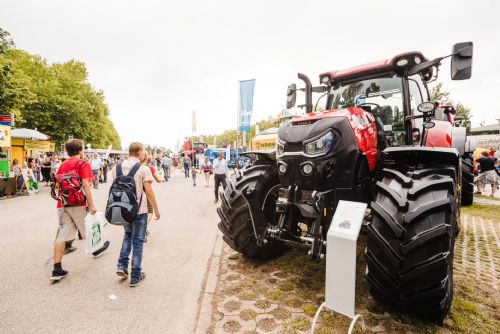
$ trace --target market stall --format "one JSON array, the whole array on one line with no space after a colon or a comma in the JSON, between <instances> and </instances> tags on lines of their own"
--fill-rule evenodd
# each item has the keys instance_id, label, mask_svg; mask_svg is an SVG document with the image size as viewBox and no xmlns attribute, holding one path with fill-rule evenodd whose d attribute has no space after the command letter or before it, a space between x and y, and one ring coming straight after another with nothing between
<instances>
[{"instance_id":1,"label":"market stall","mask_svg":"<svg viewBox=\"0 0 500 334\"><path fill-rule=\"evenodd\" d=\"M9 163L11 152L11 131L12 119L10 115L0 115L0 197L11 195L15 194L16 190L16 179L10 173L10 168Z\"/></svg>"},{"instance_id":2,"label":"market stall","mask_svg":"<svg viewBox=\"0 0 500 334\"><path fill-rule=\"evenodd\" d=\"M35 157L40 154L46 154L51 152L55 152L55 144L49 141L49 136L46 135L36 130L22 128L20 129L13 129L11 134L12 138L12 153L10 161L11 165L14 159L16 159L20 162L24 162L29 158Z\"/></svg>"}]
</instances>

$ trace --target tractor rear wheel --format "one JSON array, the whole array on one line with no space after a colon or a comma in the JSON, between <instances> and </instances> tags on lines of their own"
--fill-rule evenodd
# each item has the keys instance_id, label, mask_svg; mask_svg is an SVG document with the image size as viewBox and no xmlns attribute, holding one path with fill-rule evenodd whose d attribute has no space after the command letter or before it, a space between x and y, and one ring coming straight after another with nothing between
<instances>
[{"instance_id":1,"label":"tractor rear wheel","mask_svg":"<svg viewBox=\"0 0 500 334\"><path fill-rule=\"evenodd\" d=\"M278 190L280 185L276 164L263 164L259 165L254 165L243 169L235 181L228 181L226 189L221 195L221 205L217 210L221 220L218 226L223 234L223 239L231 248L249 258L254 258L267 259L281 254L285 247L273 239L268 239L266 244L258 245L253 226L248 204L242 193L246 189L250 189L254 188L258 194L259 206L262 207L264 215L268 222L274 221L279 217L275 212L275 205L278 195Z\"/></svg>"},{"instance_id":2,"label":"tractor rear wheel","mask_svg":"<svg viewBox=\"0 0 500 334\"><path fill-rule=\"evenodd\" d=\"M465 154L462 158L462 176L461 181L462 179L461 194L461 205L472 205L473 203L474 182L473 165L473 157L469 154Z\"/></svg>"},{"instance_id":3,"label":"tractor rear wheel","mask_svg":"<svg viewBox=\"0 0 500 334\"><path fill-rule=\"evenodd\" d=\"M367 227L368 241L365 253L368 266L367 278L373 294L427 320L441 322L448 312L453 299L453 258L455 238L455 232L458 228L459 210L456 185L457 181L456 167L437 165L428 165L409 171L384 168L382 171L383 179L377 183L375 199L372 203L373 220Z\"/></svg>"}]
</instances>

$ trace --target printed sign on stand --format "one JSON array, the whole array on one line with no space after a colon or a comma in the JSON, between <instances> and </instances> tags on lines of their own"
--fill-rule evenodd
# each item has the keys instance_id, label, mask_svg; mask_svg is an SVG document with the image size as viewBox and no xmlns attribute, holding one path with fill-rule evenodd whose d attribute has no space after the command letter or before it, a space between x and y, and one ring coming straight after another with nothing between
<instances>
[{"instance_id":1,"label":"printed sign on stand","mask_svg":"<svg viewBox=\"0 0 500 334\"><path fill-rule=\"evenodd\" d=\"M38 184L34 177L33 171L30 169L26 168L22 169L22 174L25 186L29 195L31 195L35 194L39 192Z\"/></svg>"},{"instance_id":2,"label":"printed sign on stand","mask_svg":"<svg viewBox=\"0 0 500 334\"><path fill-rule=\"evenodd\" d=\"M357 240L367 207L366 203L346 201L341 200L338 205L327 234L326 276L325 283L325 301L318 310L313 321L312 329L312 333L314 333L315 324L323 308L331 310L344 315L352 319L349 331L350 334L356 321L360 318L363 329L365 328L364 320L360 314L355 314L355 299L356 255Z\"/></svg>"}]
</instances>

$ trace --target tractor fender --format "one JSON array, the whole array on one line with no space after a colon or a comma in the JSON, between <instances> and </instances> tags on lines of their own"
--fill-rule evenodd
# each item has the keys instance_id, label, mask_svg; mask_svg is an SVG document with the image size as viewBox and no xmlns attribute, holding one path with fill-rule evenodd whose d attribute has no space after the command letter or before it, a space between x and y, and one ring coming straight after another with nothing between
<instances>
[{"instance_id":1,"label":"tractor fender","mask_svg":"<svg viewBox=\"0 0 500 334\"><path fill-rule=\"evenodd\" d=\"M240 152L240 156L246 156L250 158L250 159L255 158L269 162L276 162L276 150L272 150L249 151L241 153Z\"/></svg>"},{"instance_id":2,"label":"tractor fender","mask_svg":"<svg viewBox=\"0 0 500 334\"><path fill-rule=\"evenodd\" d=\"M386 148L382 153L384 166L390 166L392 165L401 166L405 165L410 166L416 166L423 163L428 163L443 164L453 166L458 170L460 163L460 155L457 149L453 147L449 148L441 147L404 146L400 147L394 147Z\"/></svg>"},{"instance_id":3,"label":"tractor fender","mask_svg":"<svg viewBox=\"0 0 500 334\"><path fill-rule=\"evenodd\" d=\"M450 122L444 121L440 121L434 120L433 123L435 123L434 127L427 129L424 134L423 141L423 146L430 147L452 147L452 130L453 128Z\"/></svg>"},{"instance_id":4,"label":"tractor fender","mask_svg":"<svg viewBox=\"0 0 500 334\"><path fill-rule=\"evenodd\" d=\"M466 133L466 128L462 127L452 127L451 131L452 133L451 137L452 139L451 147L452 147L456 148L461 156L466 152L466 142L467 138Z\"/></svg>"}]
</instances>

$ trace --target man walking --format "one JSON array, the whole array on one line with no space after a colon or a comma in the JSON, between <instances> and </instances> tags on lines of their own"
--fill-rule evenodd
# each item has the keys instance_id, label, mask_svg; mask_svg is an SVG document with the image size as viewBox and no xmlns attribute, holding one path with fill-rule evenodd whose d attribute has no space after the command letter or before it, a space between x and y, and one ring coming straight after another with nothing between
<instances>
[{"instance_id":1,"label":"man walking","mask_svg":"<svg viewBox=\"0 0 500 334\"><path fill-rule=\"evenodd\" d=\"M170 178L170 171L172 163L172 159L167 155L165 155L162 159L161 161L163 170L164 172L164 177L166 181Z\"/></svg>"},{"instance_id":2,"label":"man walking","mask_svg":"<svg viewBox=\"0 0 500 334\"><path fill-rule=\"evenodd\" d=\"M224 190L226 187L226 178L228 170L227 161L223 158L223 154L224 153L220 152L216 160L215 159L213 165L214 175L214 181L215 185L214 190L215 196L214 203L218 203L218 190L221 183L222 185Z\"/></svg>"},{"instance_id":3,"label":"man walking","mask_svg":"<svg viewBox=\"0 0 500 334\"><path fill-rule=\"evenodd\" d=\"M85 197L85 200L79 205L67 207L63 206L61 199L58 200L57 207L59 221L59 225L54 244L54 252L53 256L54 266L51 278L51 281L58 281L67 276L68 272L62 269L62 260L65 249L66 242L74 240L77 230L84 240L86 233L84 219L88 212L95 215L96 211L90 186L93 179L91 168L89 164L80 160L83 156L83 141L76 139L68 141L65 145L66 151L70 158L65 161L61 165L57 172L56 177L60 175L72 172L80 179ZM93 253L94 256L98 256L110 245L107 240L102 248Z\"/></svg>"},{"instance_id":4,"label":"man walking","mask_svg":"<svg viewBox=\"0 0 500 334\"><path fill-rule=\"evenodd\" d=\"M499 183L499 173L495 165L495 158L489 156L488 151L484 151L480 154L483 155L475 161L479 164L479 175L476 181L478 190L475 194L481 194L487 184L491 184L492 192L490 196L495 197L495 193L498 187Z\"/></svg>"},{"instance_id":5,"label":"man walking","mask_svg":"<svg viewBox=\"0 0 500 334\"><path fill-rule=\"evenodd\" d=\"M99 172L101 168L102 164L102 162L97 153L95 153L94 152L93 157L90 162L91 167L93 176L94 178L94 188L97 189L98 189L99 181Z\"/></svg>"},{"instance_id":6,"label":"man walking","mask_svg":"<svg viewBox=\"0 0 500 334\"><path fill-rule=\"evenodd\" d=\"M191 160L187 153L185 153L183 160L183 165L186 179L187 177L188 179L190 175L189 175L191 164Z\"/></svg>"},{"instance_id":7,"label":"man walking","mask_svg":"<svg viewBox=\"0 0 500 334\"><path fill-rule=\"evenodd\" d=\"M153 208L156 220L159 220L160 214L152 187L153 176L149 168L141 163L145 158L145 153L144 146L140 143L134 142L129 145L129 158L115 166L112 171L113 179L117 177L117 168L121 168L122 174L126 175L131 171L133 167L139 164L140 166L134 176L136 187L136 195L139 202L139 209L138 214L134 222L130 224L124 225L124 236L118 261L116 274L121 277L126 278L128 277L129 256L132 250L132 255L130 287L136 287L146 276L141 267L143 252L143 244L147 226L147 202L149 202Z\"/></svg>"}]
</instances>

